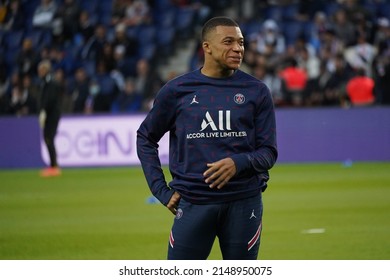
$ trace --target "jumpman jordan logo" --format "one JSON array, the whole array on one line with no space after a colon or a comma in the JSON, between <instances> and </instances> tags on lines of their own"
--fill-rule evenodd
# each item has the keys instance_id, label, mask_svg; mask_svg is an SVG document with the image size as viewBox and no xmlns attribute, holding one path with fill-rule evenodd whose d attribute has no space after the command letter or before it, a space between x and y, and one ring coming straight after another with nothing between
<instances>
[{"instance_id":1,"label":"jumpman jordan logo","mask_svg":"<svg viewBox=\"0 0 390 280\"><path fill-rule=\"evenodd\" d=\"M192 100L190 104L190 105L194 103L199 104L199 103L196 99L196 95L194 95Z\"/></svg>"},{"instance_id":2,"label":"jumpman jordan logo","mask_svg":"<svg viewBox=\"0 0 390 280\"><path fill-rule=\"evenodd\" d=\"M249 219L255 218L256 219L257 218L254 212L254 210L253 208L251 215Z\"/></svg>"}]
</instances>

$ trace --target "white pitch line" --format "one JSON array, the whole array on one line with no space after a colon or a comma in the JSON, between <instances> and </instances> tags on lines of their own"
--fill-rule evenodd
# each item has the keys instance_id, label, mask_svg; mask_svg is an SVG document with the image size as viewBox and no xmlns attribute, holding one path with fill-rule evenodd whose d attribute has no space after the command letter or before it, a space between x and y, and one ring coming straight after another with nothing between
<instances>
[{"instance_id":1,"label":"white pitch line","mask_svg":"<svg viewBox=\"0 0 390 280\"><path fill-rule=\"evenodd\" d=\"M311 229L307 229L302 231L303 234L320 234L325 233L325 228L313 228Z\"/></svg>"}]
</instances>

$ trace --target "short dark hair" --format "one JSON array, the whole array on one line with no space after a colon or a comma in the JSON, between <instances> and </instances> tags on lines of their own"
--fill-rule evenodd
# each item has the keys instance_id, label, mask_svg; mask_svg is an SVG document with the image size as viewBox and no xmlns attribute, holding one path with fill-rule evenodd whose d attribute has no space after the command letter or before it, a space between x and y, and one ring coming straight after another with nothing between
<instances>
[{"instance_id":1,"label":"short dark hair","mask_svg":"<svg viewBox=\"0 0 390 280\"><path fill-rule=\"evenodd\" d=\"M201 38L202 42L205 41L207 36L209 32L218 26L230 26L239 27L238 23L229 17L220 16L218 17L214 17L208 20L204 25L202 29Z\"/></svg>"}]
</instances>

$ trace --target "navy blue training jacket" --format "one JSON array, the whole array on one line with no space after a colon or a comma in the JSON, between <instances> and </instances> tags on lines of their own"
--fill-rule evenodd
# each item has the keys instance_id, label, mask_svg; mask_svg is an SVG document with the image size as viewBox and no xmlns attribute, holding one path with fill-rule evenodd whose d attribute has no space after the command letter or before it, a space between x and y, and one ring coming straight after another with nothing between
<instances>
[{"instance_id":1,"label":"navy blue training jacket","mask_svg":"<svg viewBox=\"0 0 390 280\"><path fill-rule=\"evenodd\" d=\"M266 188L269 176L268 171L275 164L277 157L275 115L273 103L268 87L261 81L238 69L231 77L221 79L206 77L199 69L178 77L166 83L157 94L153 107L140 126L137 132L137 152L148 184L153 195L166 206L174 191L179 192L183 198L193 203L219 203L249 197ZM230 156L236 164L237 174L220 190L210 188L204 181L203 173L207 168L206 164L217 161ZM170 150L169 155L169 167L172 179L168 184L162 171L158 153L158 141L169 131Z\"/></svg>"}]
</instances>

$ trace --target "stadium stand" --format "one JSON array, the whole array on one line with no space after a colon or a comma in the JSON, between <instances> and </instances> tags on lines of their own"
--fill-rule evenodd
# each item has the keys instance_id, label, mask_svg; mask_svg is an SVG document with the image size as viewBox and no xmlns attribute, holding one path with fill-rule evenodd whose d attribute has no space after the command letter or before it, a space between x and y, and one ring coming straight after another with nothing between
<instances>
[{"instance_id":1,"label":"stadium stand","mask_svg":"<svg viewBox=\"0 0 390 280\"><path fill-rule=\"evenodd\" d=\"M246 55L243 62L243 67L255 76L255 69L265 69L266 80L277 80L292 57L298 62L298 66L304 71L317 74L309 79L308 83L312 88L321 89L315 103L310 102L310 89L305 90L304 99L299 106L327 106L327 102L321 102L329 95L336 96L332 106L352 106L345 89L346 81L335 90L328 83L335 74L335 62L339 56L352 51L359 57L369 47L372 51L372 60L366 66L369 70L367 75L374 80L375 105L390 105L389 73L390 69L390 2L386 0L350 0L312 1L290 0L277 1L177 0L39 0L4 0L0 6L0 64L5 70L0 81L1 115L11 114L8 110L6 100L10 100L12 89L22 79L14 78L24 73L16 61L22 49L23 39L30 38L34 49L39 55L40 59L49 58L65 72L66 95L76 95L73 85L75 72L82 67L87 72L89 81L96 80L96 67L101 61L104 43L114 44L118 25L124 24L126 36L130 43L121 42L128 49L137 47L135 51L121 59L113 57L114 65L109 67L109 73L116 81L119 92L123 91L124 80L137 77L136 65L139 60L144 59L156 73L151 74L158 79L158 69L163 69L169 57L175 56L178 43L198 39L200 27L209 18L216 15L226 15L234 17L240 25L246 40ZM335 14L341 10L345 12L347 24L353 25L352 40L347 42L337 34L340 26L336 25ZM277 52L277 40L265 31L265 22L275 21L286 48L280 53ZM54 7L56 12L49 24L37 25L34 17L39 7L41 12L47 12ZM202 60L200 44L196 44L192 57L185 62L189 70L199 66ZM355 69L345 58L343 66L347 71L354 73ZM78 19L73 28L69 29L69 19L76 14ZM75 112L68 105L65 113L80 113L79 106ZM321 62L312 64L313 60L307 59L307 53ZM365 36L364 44L359 44L358 40L359 36ZM284 92L273 92L274 96L283 97ZM33 83L37 86L39 82L36 76L32 76ZM42 22L51 17L43 13ZM114 45L111 56L115 56ZM282 102L275 105L287 104ZM259 42L264 44L260 48ZM109 108L104 112L110 112Z\"/></svg>"}]
</instances>

